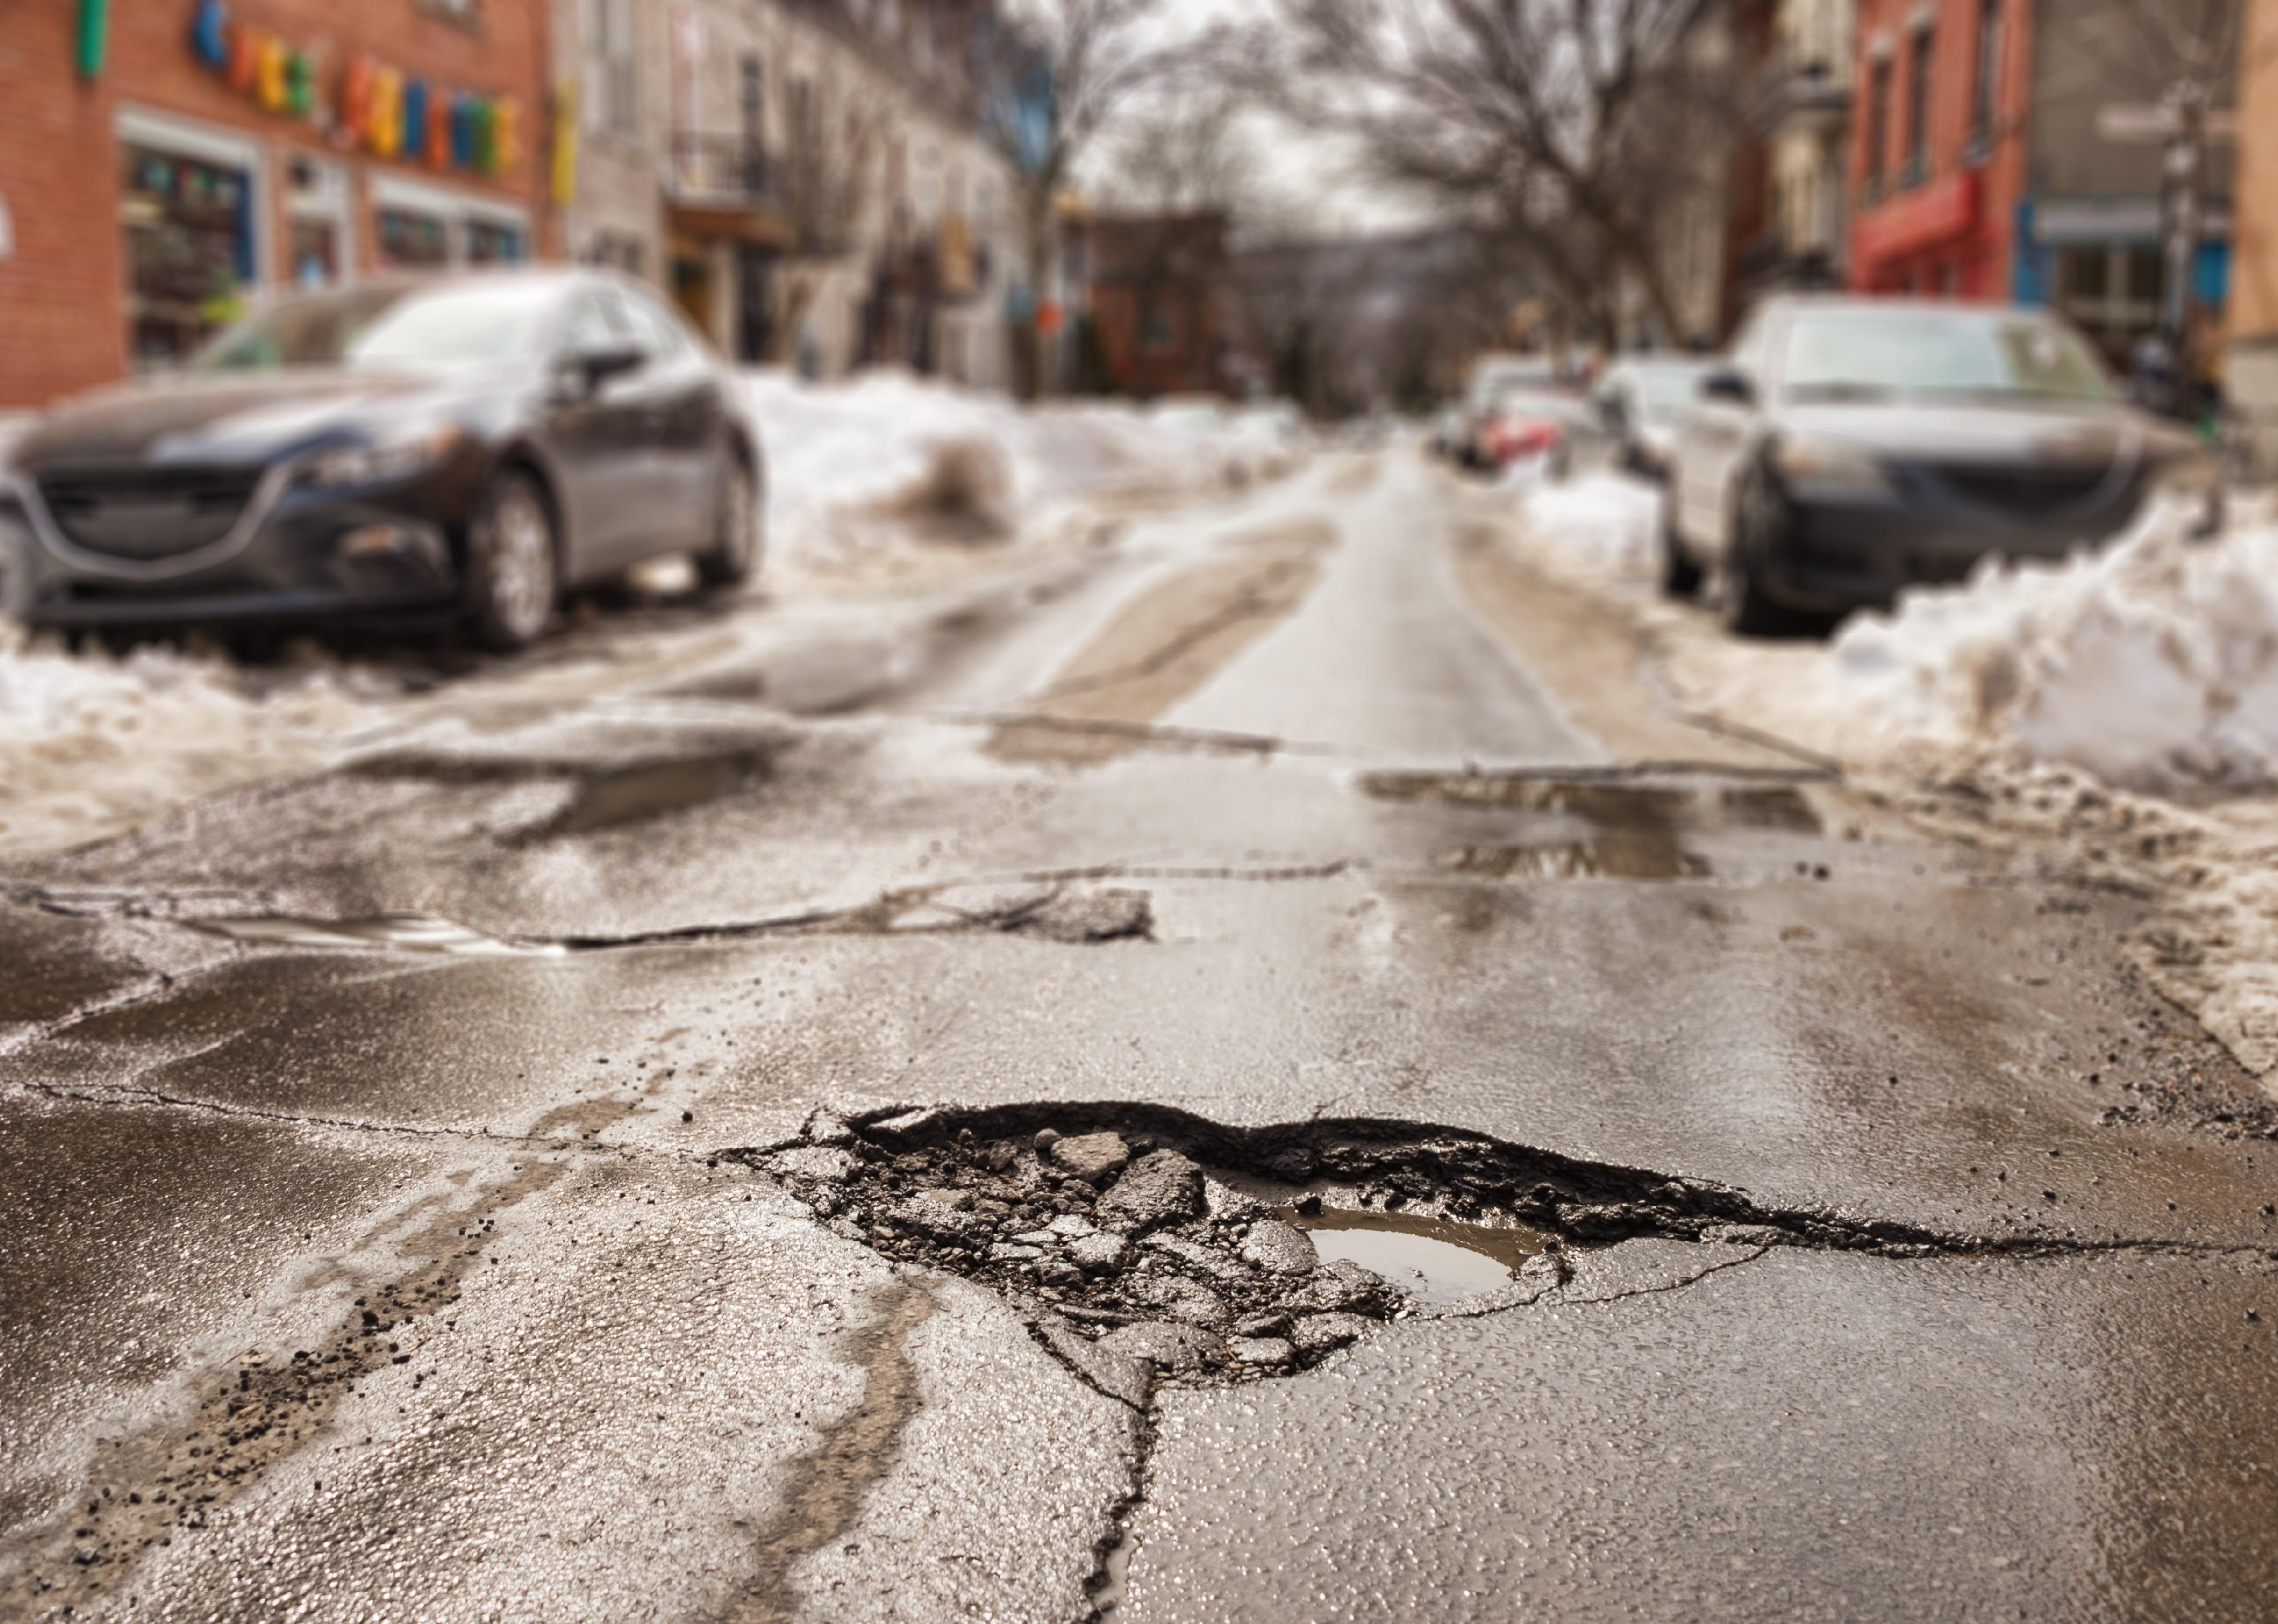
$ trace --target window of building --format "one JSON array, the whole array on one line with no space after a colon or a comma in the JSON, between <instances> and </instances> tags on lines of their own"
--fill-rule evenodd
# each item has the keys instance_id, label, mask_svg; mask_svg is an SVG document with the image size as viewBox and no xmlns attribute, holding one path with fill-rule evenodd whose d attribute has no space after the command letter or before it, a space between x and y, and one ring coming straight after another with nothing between
<instances>
[{"instance_id":1,"label":"window of building","mask_svg":"<svg viewBox=\"0 0 2278 1624\"><path fill-rule=\"evenodd\" d=\"M527 257L524 233L518 225L479 217L464 220L464 260L471 264L519 263Z\"/></svg>"},{"instance_id":2,"label":"window of building","mask_svg":"<svg viewBox=\"0 0 2278 1624\"><path fill-rule=\"evenodd\" d=\"M1173 327L1172 313L1167 304L1160 300L1150 299L1142 307L1140 327L1140 344L1143 350L1151 353L1169 351L1173 346Z\"/></svg>"},{"instance_id":3,"label":"window of building","mask_svg":"<svg viewBox=\"0 0 2278 1624\"><path fill-rule=\"evenodd\" d=\"M1929 174L1929 124L1935 42L1935 28L1927 25L1917 29L1911 37L1907 107L1907 157L1902 178L1903 185L1920 184Z\"/></svg>"},{"instance_id":4,"label":"window of building","mask_svg":"<svg viewBox=\"0 0 2278 1624\"><path fill-rule=\"evenodd\" d=\"M352 278L352 256L349 248L349 194L347 171L339 165L302 154L289 155L284 166L287 241L287 277L300 287L334 286Z\"/></svg>"},{"instance_id":5,"label":"window of building","mask_svg":"<svg viewBox=\"0 0 2278 1624\"><path fill-rule=\"evenodd\" d=\"M631 137L638 130L638 73L634 41L635 0L585 0L585 126L588 131Z\"/></svg>"},{"instance_id":6,"label":"window of building","mask_svg":"<svg viewBox=\"0 0 2278 1624\"><path fill-rule=\"evenodd\" d=\"M2126 370L2136 345L2160 329L2166 270L2163 256L2156 246L2105 243L2064 247L2056 253L2056 308L2090 337L2114 366Z\"/></svg>"},{"instance_id":7,"label":"window of building","mask_svg":"<svg viewBox=\"0 0 2278 1624\"><path fill-rule=\"evenodd\" d=\"M386 269L435 269L447 266L452 261L449 225L445 217L409 208L382 208L376 213L376 236L379 259Z\"/></svg>"},{"instance_id":8,"label":"window of building","mask_svg":"<svg viewBox=\"0 0 2278 1624\"><path fill-rule=\"evenodd\" d=\"M531 240L527 217L522 211L485 198L388 175L374 175L370 181L373 202L376 256L384 268L424 271L458 265L522 262L529 256Z\"/></svg>"},{"instance_id":9,"label":"window of building","mask_svg":"<svg viewBox=\"0 0 2278 1624\"><path fill-rule=\"evenodd\" d=\"M164 364L184 357L241 314L244 292L258 282L256 149L162 120L122 115L119 123L120 182L118 212L126 265L126 316L130 354L138 366Z\"/></svg>"},{"instance_id":10,"label":"window of building","mask_svg":"<svg viewBox=\"0 0 2278 1624\"><path fill-rule=\"evenodd\" d=\"M747 153L755 153L764 147L764 76L761 58L755 53L746 52L740 57L738 106L742 138Z\"/></svg>"},{"instance_id":11,"label":"window of building","mask_svg":"<svg viewBox=\"0 0 2278 1624\"><path fill-rule=\"evenodd\" d=\"M1970 129L1972 147L1981 151L1990 146L1999 95L1999 76L2002 32L2002 0L1978 0L1977 25Z\"/></svg>"},{"instance_id":12,"label":"window of building","mask_svg":"<svg viewBox=\"0 0 2278 1624\"><path fill-rule=\"evenodd\" d=\"M1878 56L1871 62L1865 133L1866 150L1864 169L1866 191L1870 198L1880 194L1884 181L1887 156L1889 119L1893 66L1889 56Z\"/></svg>"}]
</instances>

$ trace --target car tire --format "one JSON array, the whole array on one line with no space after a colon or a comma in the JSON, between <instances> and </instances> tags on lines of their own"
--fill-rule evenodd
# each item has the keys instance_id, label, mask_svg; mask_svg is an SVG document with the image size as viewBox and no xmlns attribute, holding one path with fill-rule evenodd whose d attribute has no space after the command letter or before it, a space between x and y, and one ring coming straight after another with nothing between
<instances>
[{"instance_id":1,"label":"car tire","mask_svg":"<svg viewBox=\"0 0 2278 1624\"><path fill-rule=\"evenodd\" d=\"M738 586L747 581L756 567L760 551L756 483L750 465L739 453L727 457L716 504L715 545L696 557L695 565L699 580L707 587L722 588Z\"/></svg>"},{"instance_id":2,"label":"car tire","mask_svg":"<svg viewBox=\"0 0 2278 1624\"><path fill-rule=\"evenodd\" d=\"M560 549L552 509L539 482L524 469L509 469L497 475L485 492L469 538L466 613L469 631L475 641L495 652L510 652L527 647L542 637L556 606L560 587Z\"/></svg>"},{"instance_id":3,"label":"car tire","mask_svg":"<svg viewBox=\"0 0 2278 1624\"><path fill-rule=\"evenodd\" d=\"M1703 571L1686 552L1675 519L1675 493L1673 486L1664 488L1661 511L1662 592L1667 597L1688 599L1698 598L1703 583Z\"/></svg>"},{"instance_id":4,"label":"car tire","mask_svg":"<svg viewBox=\"0 0 2278 1624\"><path fill-rule=\"evenodd\" d=\"M1760 570L1780 519L1780 496L1762 469L1747 475L1737 501L1730 544L1720 576L1722 616L1725 629L1736 637L1776 637L1794 633L1799 617L1765 595Z\"/></svg>"}]
</instances>

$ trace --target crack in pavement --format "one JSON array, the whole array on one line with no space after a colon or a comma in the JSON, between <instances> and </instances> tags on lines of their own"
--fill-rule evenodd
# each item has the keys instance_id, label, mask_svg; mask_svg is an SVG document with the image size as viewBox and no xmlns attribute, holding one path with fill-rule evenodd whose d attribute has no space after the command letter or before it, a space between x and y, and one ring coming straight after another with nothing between
<instances>
[{"instance_id":1,"label":"crack in pavement","mask_svg":"<svg viewBox=\"0 0 2278 1624\"><path fill-rule=\"evenodd\" d=\"M707 1155L623 1145L598 1145L576 1138L501 1132L447 1125L378 1122L357 1118L270 1109L128 1086L81 1089L44 1081L20 1081L12 1086L19 1092L36 1094L64 1103L125 1109L164 1109L303 1127L424 1140L452 1140L487 1147L645 1157L680 1161L703 1161Z\"/></svg>"}]
</instances>

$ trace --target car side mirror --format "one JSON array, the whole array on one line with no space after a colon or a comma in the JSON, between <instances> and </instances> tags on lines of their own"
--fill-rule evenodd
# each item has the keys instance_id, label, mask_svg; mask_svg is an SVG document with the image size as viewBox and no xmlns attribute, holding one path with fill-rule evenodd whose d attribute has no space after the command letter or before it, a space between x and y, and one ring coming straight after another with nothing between
<instances>
[{"instance_id":1,"label":"car side mirror","mask_svg":"<svg viewBox=\"0 0 2278 1624\"><path fill-rule=\"evenodd\" d=\"M1736 369L1725 368L1709 372L1701 378L1698 390L1699 397L1704 400L1739 406L1754 405L1755 393L1752 382L1747 375Z\"/></svg>"},{"instance_id":2,"label":"car side mirror","mask_svg":"<svg viewBox=\"0 0 2278 1624\"><path fill-rule=\"evenodd\" d=\"M581 352L570 357L567 367L587 395L595 393L610 379L637 371L646 363L646 353L636 346L625 344Z\"/></svg>"}]
</instances>

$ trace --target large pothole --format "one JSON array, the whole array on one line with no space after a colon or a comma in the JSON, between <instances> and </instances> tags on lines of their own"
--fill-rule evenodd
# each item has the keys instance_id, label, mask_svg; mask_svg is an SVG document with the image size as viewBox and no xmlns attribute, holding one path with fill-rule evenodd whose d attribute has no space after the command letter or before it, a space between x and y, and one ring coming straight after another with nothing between
<instances>
[{"instance_id":1,"label":"large pothole","mask_svg":"<svg viewBox=\"0 0 2278 1624\"><path fill-rule=\"evenodd\" d=\"M1398 1122L1345 1121L1237 1130L1165 1107L1042 1103L973 1111L926 1109L852 1121L818 1115L797 1143L739 1155L786 1186L835 1231L906 1264L961 1275L1002 1292L1052 1352L1098 1388L1141 1404L1155 1379L1212 1385L1303 1371L1393 1318L1482 1309L1533 1298L1566 1279L1572 1250L1647 1235L1693 1241L1795 1242L1912 1253L1938 1248L1937 1239L1902 1229L1766 1212L1731 1189L1574 1160L1458 1131Z\"/></svg>"}]
</instances>

